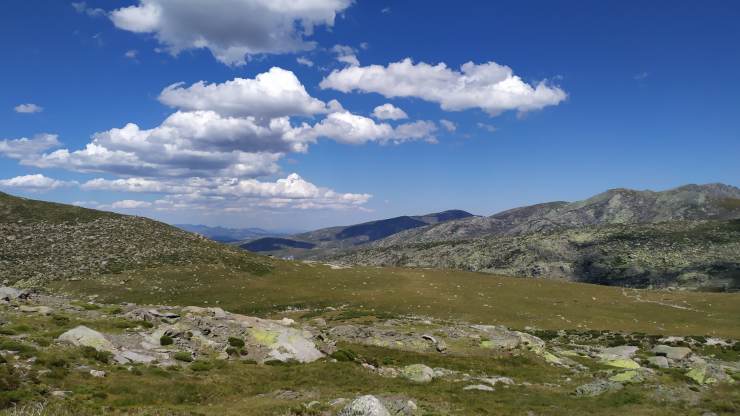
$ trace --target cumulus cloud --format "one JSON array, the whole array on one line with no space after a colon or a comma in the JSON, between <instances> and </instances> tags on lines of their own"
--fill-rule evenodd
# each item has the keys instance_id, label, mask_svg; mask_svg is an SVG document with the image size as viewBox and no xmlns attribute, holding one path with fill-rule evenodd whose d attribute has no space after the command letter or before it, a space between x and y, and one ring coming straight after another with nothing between
<instances>
[{"instance_id":1,"label":"cumulus cloud","mask_svg":"<svg viewBox=\"0 0 740 416\"><path fill-rule=\"evenodd\" d=\"M407 114L401 109L389 103L388 103L375 107L373 114L374 117L381 120L395 120L404 119L408 118Z\"/></svg>"},{"instance_id":2,"label":"cumulus cloud","mask_svg":"<svg viewBox=\"0 0 740 416\"><path fill-rule=\"evenodd\" d=\"M353 47L342 45L337 44L332 48L332 52L336 54L337 61L344 63L350 66L359 66L360 64L358 59L356 55L357 51Z\"/></svg>"},{"instance_id":3,"label":"cumulus cloud","mask_svg":"<svg viewBox=\"0 0 740 416\"><path fill-rule=\"evenodd\" d=\"M206 3L199 0L139 0L138 4L114 10L110 15L115 27L137 33L152 33L169 52L175 55L184 50L206 48L220 61L228 65L243 65L249 56L260 54L290 53L314 48L314 43L304 39L313 34L314 27L322 25L329 27L333 26L336 16L352 4L352 0L212 0Z\"/></svg>"},{"instance_id":4,"label":"cumulus cloud","mask_svg":"<svg viewBox=\"0 0 740 416\"><path fill-rule=\"evenodd\" d=\"M83 2L72 2L71 5L75 10L76 12L81 14L85 14L91 17L98 17L106 15L105 10L98 8L93 8L88 6L86 2L82 1Z\"/></svg>"},{"instance_id":5,"label":"cumulus cloud","mask_svg":"<svg viewBox=\"0 0 740 416\"><path fill-rule=\"evenodd\" d=\"M57 135L51 134L40 134L30 138L10 139L0 140L0 154L11 158L24 160L25 159L41 153L46 150L60 146Z\"/></svg>"},{"instance_id":6,"label":"cumulus cloud","mask_svg":"<svg viewBox=\"0 0 740 416\"><path fill-rule=\"evenodd\" d=\"M216 209L233 212L261 207L310 209L319 208L327 208L342 209L361 206L371 198L370 194L340 193L330 189L317 186L294 173L272 182L253 179L219 178L163 179L154 180L135 178L109 180L101 178L94 179L82 184L81 188L87 190L167 194L149 205L133 206L133 203L126 202L127 206L112 204L108 208L140 208L151 207L158 210L201 209ZM107 206L96 206L101 209Z\"/></svg>"},{"instance_id":7,"label":"cumulus cloud","mask_svg":"<svg viewBox=\"0 0 740 416\"><path fill-rule=\"evenodd\" d=\"M138 50L129 50L125 52L124 55L126 58L134 60L135 59L138 57Z\"/></svg>"},{"instance_id":8,"label":"cumulus cloud","mask_svg":"<svg viewBox=\"0 0 740 416\"><path fill-rule=\"evenodd\" d=\"M279 68L272 69L251 79L238 78L221 83L199 82L189 86L178 84L165 88L159 96L160 101L176 110L157 125L148 129L133 123L93 134L90 141L80 149L56 149L60 144L56 135L40 135L35 137L0 141L0 153L20 160L22 164L42 168L54 168L101 175L77 185L84 191L158 195L158 199L140 205L140 199L124 199L118 203L95 206L102 209L190 210L197 209L233 212L261 208L320 209L361 208L372 196L362 193L343 193L316 185L294 174L273 181L260 179L269 176L275 178L280 172L279 161L291 153L308 151L309 146L322 139L357 145L370 142L383 144L416 141L436 142L437 123L421 120L392 125L382 119L395 120L408 117L403 111L389 104L376 108L374 114L378 119L353 114L335 100L326 103L311 96L293 73ZM65 183L45 178L46 187L61 186Z\"/></svg>"},{"instance_id":9,"label":"cumulus cloud","mask_svg":"<svg viewBox=\"0 0 740 416\"><path fill-rule=\"evenodd\" d=\"M485 123L479 122L478 121L477 126L480 128L489 132L489 133L493 133L497 131L499 129L493 125Z\"/></svg>"},{"instance_id":10,"label":"cumulus cloud","mask_svg":"<svg viewBox=\"0 0 740 416\"><path fill-rule=\"evenodd\" d=\"M22 189L32 191L46 191L64 187L75 186L77 183L73 181L65 181L53 179L40 174L33 174L31 175L18 176L13 178L0 180L0 187Z\"/></svg>"},{"instance_id":11,"label":"cumulus cloud","mask_svg":"<svg viewBox=\"0 0 740 416\"><path fill-rule=\"evenodd\" d=\"M304 137L325 137L341 143L352 144L360 144L372 141L383 143L398 143L424 139L431 142L437 141L433 135L437 128L433 122L425 121L420 121L404 124L394 127L387 123L377 123L373 119L351 113L347 111L339 111L330 114L323 120L304 133Z\"/></svg>"},{"instance_id":12,"label":"cumulus cloud","mask_svg":"<svg viewBox=\"0 0 740 416\"><path fill-rule=\"evenodd\" d=\"M147 201L133 200L119 200L121 201L116 201L110 204L110 208L115 209L134 209L147 208L152 206L152 203Z\"/></svg>"},{"instance_id":13,"label":"cumulus cloud","mask_svg":"<svg viewBox=\"0 0 740 416\"><path fill-rule=\"evenodd\" d=\"M247 79L239 78L219 84L208 84L202 81L185 88L182 84L174 84L164 89L159 96L160 102L169 106L185 110L212 110L221 114L233 116L252 116L262 118L268 118L295 115L313 115L326 111L326 106L321 100L311 97L293 72L276 67L272 67L268 72L257 75L254 79Z\"/></svg>"},{"instance_id":14,"label":"cumulus cloud","mask_svg":"<svg viewBox=\"0 0 740 416\"><path fill-rule=\"evenodd\" d=\"M15 112L25 114L39 113L43 111L43 107L37 105L32 103L27 103L25 104L20 104L18 105L14 108Z\"/></svg>"},{"instance_id":15,"label":"cumulus cloud","mask_svg":"<svg viewBox=\"0 0 740 416\"><path fill-rule=\"evenodd\" d=\"M308 67L312 67L314 66L314 62L311 60L307 58L303 57L299 57L295 59L297 63Z\"/></svg>"},{"instance_id":16,"label":"cumulus cloud","mask_svg":"<svg viewBox=\"0 0 740 416\"><path fill-rule=\"evenodd\" d=\"M453 132L457 130L457 125L453 122L449 120L443 119L439 121L443 128L449 132Z\"/></svg>"},{"instance_id":17,"label":"cumulus cloud","mask_svg":"<svg viewBox=\"0 0 740 416\"><path fill-rule=\"evenodd\" d=\"M534 85L530 85L514 74L511 68L492 62L477 64L470 62L464 64L459 71L452 70L443 63L432 65L423 62L415 63L408 58L385 66L378 65L361 66L352 66L334 71L321 82L320 86L325 89L333 89L343 92L357 91L378 93L388 98L399 97L415 97L440 104L441 108L448 111L457 111L474 108L480 108L491 116L495 116L506 110L515 110L521 113L559 104L568 96L562 89L542 81Z\"/></svg>"}]
</instances>

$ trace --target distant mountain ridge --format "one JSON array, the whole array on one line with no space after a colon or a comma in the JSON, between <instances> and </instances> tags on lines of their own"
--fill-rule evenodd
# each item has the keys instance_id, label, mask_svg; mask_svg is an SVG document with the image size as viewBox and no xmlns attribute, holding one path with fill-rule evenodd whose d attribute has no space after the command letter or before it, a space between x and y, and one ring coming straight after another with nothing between
<instances>
[{"instance_id":1,"label":"distant mountain ridge","mask_svg":"<svg viewBox=\"0 0 740 416\"><path fill-rule=\"evenodd\" d=\"M487 217L473 217L407 230L358 249L349 250L328 259L342 263L379 266L424 267L450 268L518 276L562 278L594 283L641 287L687 287L728 290L740 290L740 189L729 185L709 184L705 185L688 185L661 192L613 189L582 201L572 202L553 202L512 209Z\"/></svg>"},{"instance_id":2,"label":"distant mountain ridge","mask_svg":"<svg viewBox=\"0 0 740 416\"><path fill-rule=\"evenodd\" d=\"M217 226L215 227L197 224L174 224L174 226L189 232L197 233L212 240L225 243L229 243L248 240L265 237L277 237L286 235L287 233L254 227L246 228L230 228Z\"/></svg>"},{"instance_id":3,"label":"distant mountain ridge","mask_svg":"<svg viewBox=\"0 0 740 416\"><path fill-rule=\"evenodd\" d=\"M460 210L449 210L443 212L414 216L403 216L380 220L342 227L331 227L294 235L283 238L269 238L256 239L239 246L244 249L255 252L267 253L280 256L287 256L302 257L324 255L340 250L362 246L406 230L464 218L473 217L470 213Z\"/></svg>"},{"instance_id":4,"label":"distant mountain ridge","mask_svg":"<svg viewBox=\"0 0 740 416\"><path fill-rule=\"evenodd\" d=\"M570 203L560 201L515 208L487 217L474 217L427 226L403 232L377 242L377 246L391 246L401 244L456 240L502 235L515 235L559 229L612 224L656 223L665 221L713 219L717 220L738 218L740 214L740 188L722 184L688 185L664 191L639 191L621 188L609 190L584 200Z\"/></svg>"}]
</instances>

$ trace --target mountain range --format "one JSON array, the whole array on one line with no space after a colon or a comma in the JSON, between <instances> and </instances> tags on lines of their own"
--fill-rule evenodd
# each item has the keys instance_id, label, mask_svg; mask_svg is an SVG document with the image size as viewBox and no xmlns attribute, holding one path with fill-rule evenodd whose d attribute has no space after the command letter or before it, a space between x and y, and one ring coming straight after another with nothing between
<instances>
[{"instance_id":1,"label":"mountain range","mask_svg":"<svg viewBox=\"0 0 740 416\"><path fill-rule=\"evenodd\" d=\"M740 188L721 184L689 185L661 192L614 189L578 202L553 202L513 209L487 217L472 217L418 228L397 233L361 249L348 251L332 256L329 260L350 264L390 266L450 268L518 276L559 278L593 283L640 287L686 287L719 290L740 290Z\"/></svg>"},{"instance_id":2,"label":"mountain range","mask_svg":"<svg viewBox=\"0 0 740 416\"><path fill-rule=\"evenodd\" d=\"M367 245L371 243L399 233L403 231L473 217L470 213L459 210L451 210L442 212L415 216L403 216L363 223L354 225L326 228L282 238L274 238L270 237L257 239L239 246L250 251L285 257L290 256L298 258L329 255L340 251Z\"/></svg>"},{"instance_id":3,"label":"mountain range","mask_svg":"<svg viewBox=\"0 0 740 416\"><path fill-rule=\"evenodd\" d=\"M217 242L230 243L242 241L247 241L259 238L268 237L273 237L286 235L288 233L272 230L267 230L255 227L245 228L229 228L217 226L215 227L197 224L174 224L174 226L183 230L201 235Z\"/></svg>"}]
</instances>

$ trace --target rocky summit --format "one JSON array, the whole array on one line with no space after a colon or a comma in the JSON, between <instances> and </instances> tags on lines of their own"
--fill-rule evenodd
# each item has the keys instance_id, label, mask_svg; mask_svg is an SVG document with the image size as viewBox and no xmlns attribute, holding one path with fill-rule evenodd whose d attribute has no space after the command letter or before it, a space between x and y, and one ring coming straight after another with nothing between
<instances>
[{"instance_id":1,"label":"rocky summit","mask_svg":"<svg viewBox=\"0 0 740 416\"><path fill-rule=\"evenodd\" d=\"M376 242L370 247L358 248L328 257L340 263L382 266L425 267L449 268L517 276L565 279L592 283L633 287L665 287L731 291L740 290L740 189L722 184L690 185L662 192L615 189L575 203L556 202L515 209L488 217L467 218L406 231Z\"/></svg>"}]
</instances>

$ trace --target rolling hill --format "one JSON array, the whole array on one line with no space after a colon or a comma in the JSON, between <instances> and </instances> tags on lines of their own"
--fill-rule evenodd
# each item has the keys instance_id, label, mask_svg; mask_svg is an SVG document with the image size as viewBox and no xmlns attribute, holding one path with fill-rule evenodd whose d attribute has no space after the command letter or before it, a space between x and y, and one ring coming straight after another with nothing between
<instances>
[{"instance_id":1,"label":"rolling hill","mask_svg":"<svg viewBox=\"0 0 740 416\"><path fill-rule=\"evenodd\" d=\"M24 199L0 192L0 281L17 285L38 285L51 280L121 272L127 270L139 270L161 266L220 263L228 266L260 273L270 269L265 260L238 249L216 243L205 238L150 219L94 210L74 206Z\"/></svg>"},{"instance_id":2,"label":"rolling hill","mask_svg":"<svg viewBox=\"0 0 740 416\"><path fill-rule=\"evenodd\" d=\"M740 291L740 189L722 184L690 185L662 192L640 191L621 189L611 190L585 200L571 203L554 202L513 209L488 217L474 217L408 230L378 241L370 246L336 255L331 259L342 263L381 266L421 267L441 267L518 276L560 278L592 283L633 287L676 287Z\"/></svg>"},{"instance_id":3,"label":"rolling hill","mask_svg":"<svg viewBox=\"0 0 740 416\"><path fill-rule=\"evenodd\" d=\"M451 210L442 212L416 216L403 216L342 227L332 227L295 235L283 238L266 238L253 240L239 246L250 251L279 256L290 256L298 258L309 258L327 255L342 250L366 245L406 230L467 218L474 217L470 213L459 210Z\"/></svg>"},{"instance_id":4,"label":"rolling hill","mask_svg":"<svg viewBox=\"0 0 740 416\"><path fill-rule=\"evenodd\" d=\"M253 227L249 228L238 228L216 227L194 224L174 224L174 226L189 232L196 233L215 241L225 243L230 243L268 237L277 237L285 235L285 233L257 228Z\"/></svg>"}]
</instances>

